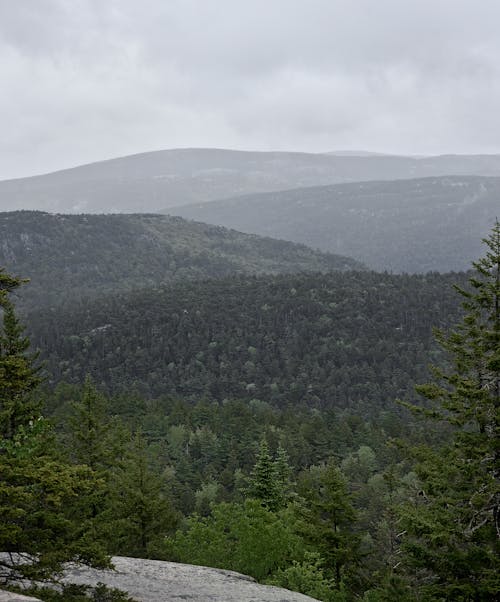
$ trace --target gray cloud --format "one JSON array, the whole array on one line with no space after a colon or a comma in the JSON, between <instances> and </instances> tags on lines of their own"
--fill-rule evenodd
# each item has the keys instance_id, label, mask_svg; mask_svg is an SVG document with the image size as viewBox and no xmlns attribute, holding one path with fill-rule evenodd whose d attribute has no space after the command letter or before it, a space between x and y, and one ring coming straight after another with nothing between
<instances>
[{"instance_id":1,"label":"gray cloud","mask_svg":"<svg viewBox=\"0 0 500 602\"><path fill-rule=\"evenodd\" d=\"M500 35L500 3L496 0L335 0L213 0L105 0L0 0L0 128L0 178L29 175L108 157L162 148L194 146L320 151L342 148L363 148L401 153L500 152Z\"/></svg>"}]
</instances>

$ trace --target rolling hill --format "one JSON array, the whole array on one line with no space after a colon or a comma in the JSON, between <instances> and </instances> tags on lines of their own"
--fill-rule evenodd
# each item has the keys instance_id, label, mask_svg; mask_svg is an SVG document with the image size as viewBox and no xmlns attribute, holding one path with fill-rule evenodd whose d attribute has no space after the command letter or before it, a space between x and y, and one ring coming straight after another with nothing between
<instances>
[{"instance_id":1,"label":"rolling hill","mask_svg":"<svg viewBox=\"0 0 500 602\"><path fill-rule=\"evenodd\" d=\"M500 155L448 155L422 158L390 156L372 154L363 156L282 152L252 152L217 149L173 149L139 154L103 161L43 175L0 181L0 211L26 209L65 213L83 213L158 212L173 206L204 202L238 195L345 182L410 178L445 175L469 175L500 176Z\"/></svg>"},{"instance_id":2,"label":"rolling hill","mask_svg":"<svg viewBox=\"0 0 500 602\"><path fill-rule=\"evenodd\" d=\"M500 212L500 178L468 176L448 176L406 180L365 182L307 188L238 197L214 202L174 208L168 211L189 219L195 219L262 235L299 242L321 250L343 254L353 257L374 269L398 272L423 273L429 271L448 271L469 269L471 261L481 256L481 238L486 235Z\"/></svg>"},{"instance_id":3,"label":"rolling hill","mask_svg":"<svg viewBox=\"0 0 500 602\"><path fill-rule=\"evenodd\" d=\"M331 273L248 277L243 276L211 281L174 283L166 287L117 294L89 302L83 300L65 308L48 308L33 312L27 318L34 345L42 350L51 382L81 382L88 372L99 385L113 392L135 390L146 396L175 395L189 400L260 399L281 407L294 404L356 409L362 416L375 415L383 408L394 408L394 399L413 396L413 385L429 378L428 363L442 358L432 336L432 326L445 327L457 321L461 311L452 283L466 284L464 274L413 276L350 271Z\"/></svg>"},{"instance_id":4,"label":"rolling hill","mask_svg":"<svg viewBox=\"0 0 500 602\"><path fill-rule=\"evenodd\" d=\"M22 295L26 302L41 304L46 302L57 303L76 296L93 297L103 293L156 285L174 280L220 277L235 274L251 274L354 269L363 269L360 264L348 258L317 252L300 245L231 231L220 227L186 221L180 218L154 215L54 215L46 213L25 211L0 214L0 267L4 267L8 272L31 279L30 285L23 288Z\"/></svg>"}]
</instances>

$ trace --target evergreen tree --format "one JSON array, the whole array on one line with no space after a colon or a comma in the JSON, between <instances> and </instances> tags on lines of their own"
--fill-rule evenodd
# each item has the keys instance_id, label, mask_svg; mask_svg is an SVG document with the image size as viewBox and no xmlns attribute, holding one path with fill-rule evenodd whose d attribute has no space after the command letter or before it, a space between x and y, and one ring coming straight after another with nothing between
<instances>
[{"instance_id":1,"label":"evergreen tree","mask_svg":"<svg viewBox=\"0 0 500 602\"><path fill-rule=\"evenodd\" d=\"M285 449L280 444L275 455L274 466L278 490L279 502L279 507L285 507L292 497L292 485L291 478L292 470L289 461L288 455Z\"/></svg>"},{"instance_id":2,"label":"evergreen tree","mask_svg":"<svg viewBox=\"0 0 500 602\"><path fill-rule=\"evenodd\" d=\"M356 512L353 506L351 497L348 491L346 479L338 467L331 460L327 465L314 466L301 475L299 483L299 494L302 499L297 506L299 517L299 532L321 555L325 563L325 567L335 579L336 587L340 587L348 565L352 564L356 557L356 552L359 538L353 532L353 526L356 519Z\"/></svg>"},{"instance_id":3,"label":"evergreen tree","mask_svg":"<svg viewBox=\"0 0 500 602\"><path fill-rule=\"evenodd\" d=\"M80 511L80 500L91 495L96 486L95 477L86 466L70 466L43 451L46 446L45 424L37 423L37 428L25 435L21 430L10 443L0 439L0 550L5 553L0 560L0 584L22 579L35 581L50 580L59 575L65 563L70 561L101 567L109 567L109 559L105 554L102 547L93 539L89 530L88 517Z\"/></svg>"},{"instance_id":4,"label":"evergreen tree","mask_svg":"<svg viewBox=\"0 0 500 602\"><path fill-rule=\"evenodd\" d=\"M402 519L407 532L405 543L408 564L416 571L417 582L425 594L447 600L480 601L493 599L500 589L499 539L500 535L500 463L499 453L500 371L500 225L497 221L489 238L484 240L487 246L486 256L473 264L477 272L470 280L470 290L457 289L464 299L465 318L449 335L436 332L438 342L449 353L450 370L434 369L435 382L416 388L433 403L432 409L410 406L414 411L449 425L454 429L452 442L435 451L424 447L414 451L417 461L416 470L421 483L419 495L402 508Z\"/></svg>"},{"instance_id":5,"label":"evergreen tree","mask_svg":"<svg viewBox=\"0 0 500 602\"><path fill-rule=\"evenodd\" d=\"M32 391L40 384L39 368L35 366L36 354L28 354L30 343L29 339L22 334L24 330L15 313L14 305L9 295L25 281L6 274L4 270L0 268L0 312L2 316L2 327L0 331L0 436L11 440L20 426L26 427L40 416L40 408L31 395Z\"/></svg>"},{"instance_id":6,"label":"evergreen tree","mask_svg":"<svg viewBox=\"0 0 500 602\"><path fill-rule=\"evenodd\" d=\"M85 465L91 470L95 480L95 485L88 495L80 497L78 501L80 513L87 517L88 529L93 539L100 542L106 549L110 549L108 525L112 495L111 484L114 468L123 459L130 436L129 431L119 422L110 419L108 399L96 389L90 377L87 377L79 396L69 402L70 414L65 426L66 430L63 434L64 446L72 462Z\"/></svg>"},{"instance_id":7,"label":"evergreen tree","mask_svg":"<svg viewBox=\"0 0 500 602\"><path fill-rule=\"evenodd\" d=\"M256 458L256 461L251 473L249 486L247 490L249 496L260 501L262 505L270 510L274 511L282 506L283 498L282 493L280 490L279 481L275 463L271 457L266 439L261 440L259 452Z\"/></svg>"},{"instance_id":8,"label":"evergreen tree","mask_svg":"<svg viewBox=\"0 0 500 602\"><path fill-rule=\"evenodd\" d=\"M138 432L131 441L127 453L112 477L108 513L109 549L114 553L146 558L154 556L163 539L176 524L177 517L164 490L164 481L156 471L152 469L147 444L142 434Z\"/></svg>"},{"instance_id":9,"label":"evergreen tree","mask_svg":"<svg viewBox=\"0 0 500 602\"><path fill-rule=\"evenodd\" d=\"M79 511L78 501L88 495L97 486L92 473L86 466L70 466L60 460L49 425L40 414L39 407L31 402L31 394L40 381L34 362L35 357L28 353L29 340L22 336L22 328L15 314L14 307L9 295L22 282L0 270L0 308L3 313L3 325L0 336L0 550L5 553L0 560L0 583L19 579L38 580L50 579L57 575L65 562L72 561L101 566L109 566L109 559L89 535L86 516Z\"/></svg>"},{"instance_id":10,"label":"evergreen tree","mask_svg":"<svg viewBox=\"0 0 500 602\"><path fill-rule=\"evenodd\" d=\"M87 465L93 470L101 473L111 466L112 461L110 445L108 439L110 424L107 400L96 388L92 382L91 378L87 375L80 400L71 402L71 409L72 413L69 419L68 447L74 461Z\"/></svg>"}]
</instances>

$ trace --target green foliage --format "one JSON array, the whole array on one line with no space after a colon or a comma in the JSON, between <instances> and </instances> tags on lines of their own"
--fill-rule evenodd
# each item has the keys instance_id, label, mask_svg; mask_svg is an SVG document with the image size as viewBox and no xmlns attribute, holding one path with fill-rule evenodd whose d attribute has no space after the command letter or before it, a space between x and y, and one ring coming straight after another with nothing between
<instances>
[{"instance_id":1,"label":"green foliage","mask_svg":"<svg viewBox=\"0 0 500 602\"><path fill-rule=\"evenodd\" d=\"M378 587L366 591L362 599L365 602L420 602L421 598L414 592L412 588L404 578L396 574L390 574L382 580ZM443 599L438 597L437 600Z\"/></svg>"},{"instance_id":2,"label":"green foliage","mask_svg":"<svg viewBox=\"0 0 500 602\"><path fill-rule=\"evenodd\" d=\"M488 248L485 257L475 263L476 273L471 280L471 291L458 290L463 295L466 314L462 323L448 335L438 333L438 340L450 355L451 364L448 371L435 369L436 382L417 388L435 405L430 409L413 408L418 412L436 420L451 424L455 429L452 443L437 450L422 447L414 451L417 462L416 471L421 483L419 494L401 509L403 524L407 531L405 542L408 563L416 572L417 583L424 594L440 596L447 600L490 600L500 589L500 550L499 543L500 489L499 477L500 401L500 225L497 221L489 238L484 240Z\"/></svg>"},{"instance_id":3,"label":"green foliage","mask_svg":"<svg viewBox=\"0 0 500 602\"><path fill-rule=\"evenodd\" d=\"M30 395L39 382L33 356L28 353L29 340L22 336L22 328L17 319L9 294L22 282L0 271L0 307L3 311L3 327L0 333L0 550L4 553L0 560L0 583L19 579L44 580L52 578L60 572L64 563L72 560L98 566L108 566L109 560L99 545L89 537L88 515L80 512L79 501L89 495L98 485L91 470L85 466L71 466L59 459L50 428L40 415L39 407L33 404Z\"/></svg>"},{"instance_id":4,"label":"green foliage","mask_svg":"<svg viewBox=\"0 0 500 602\"><path fill-rule=\"evenodd\" d=\"M207 517L193 516L185 520L185 529L177 532L175 536L167 541L165 553L172 560L229 569L250 575L261 581L280 568L284 568L294 560L301 560L303 553L303 541L292 531L290 516L285 513L274 513L260 504L258 500L248 499L243 504L231 503L221 503L213 506L211 515Z\"/></svg>"},{"instance_id":5,"label":"green foliage","mask_svg":"<svg viewBox=\"0 0 500 602\"><path fill-rule=\"evenodd\" d=\"M127 593L115 588L110 588L99 582L95 587L72 584L63 585L61 589L53 589L46 587L35 586L25 589L16 589L19 593L36 597L46 602L134 602L134 599L130 597Z\"/></svg>"},{"instance_id":6,"label":"green foliage","mask_svg":"<svg viewBox=\"0 0 500 602\"><path fill-rule=\"evenodd\" d=\"M155 554L163 539L176 525L177 517L164 490L164 482L156 470L151 467L152 462L149 456L147 442L139 431L131 440L125 455L111 475L108 496L108 507L103 516L108 534L108 545L111 553L147 558Z\"/></svg>"},{"instance_id":7,"label":"green foliage","mask_svg":"<svg viewBox=\"0 0 500 602\"><path fill-rule=\"evenodd\" d=\"M38 373L39 369L34 365L37 355L27 353L31 342L23 334L24 329L16 316L13 303L8 295L24 282L7 274L0 267L0 312L2 316L2 326L0 330L0 437L10 439L14 436L18 428L27 425L39 416L39 406L30 394L41 382Z\"/></svg>"},{"instance_id":8,"label":"green foliage","mask_svg":"<svg viewBox=\"0 0 500 602\"><path fill-rule=\"evenodd\" d=\"M116 295L92 303L84 300L63 311L59 308L35 313L29 317L34 343L43 348L48 370L55 381L81 382L89 372L96 384L114 393L135 390L145 397L166 395L197 400L220 401L224 399L261 400L275 407L302 404L324 408L348 408L359 415L372 417L388 407L396 397L411 399L414 383L429 378L428 364L430 356L439 362L442 356L434 343L431 330L433 324L446 325L461 317L454 294L448 285L457 280L457 275L398 276L358 272L346 273L251 278L243 277L200 283L181 283L166 289L138 291L129 295ZM310 439L328 436L324 425L320 421L310 434Z\"/></svg>"},{"instance_id":9,"label":"green foliage","mask_svg":"<svg viewBox=\"0 0 500 602\"><path fill-rule=\"evenodd\" d=\"M303 561L298 561L294 560L290 565L283 569L278 569L266 582L267 584L285 588L305 594L323 602L347 602L347 598L344 592L339 592L333 579L326 576L323 567L323 561L318 553L310 552L305 552Z\"/></svg>"},{"instance_id":10,"label":"green foliage","mask_svg":"<svg viewBox=\"0 0 500 602\"><path fill-rule=\"evenodd\" d=\"M275 464L269 452L267 441L264 438L261 442L259 452L256 457L256 461L252 469L247 490L249 496L260 501L263 506L273 511L277 510L280 505L280 494L278 488L278 483Z\"/></svg>"},{"instance_id":11,"label":"green foliage","mask_svg":"<svg viewBox=\"0 0 500 602\"><path fill-rule=\"evenodd\" d=\"M460 317L449 294L441 289L454 276L398 277L368 273L261 278L177 285L168 290L146 291L76 307L73 316L64 312L39 313L34 323L55 369L76 381L89 371L94 375L81 386L60 383L48 402L65 453L55 447L54 434L32 399L38 375L9 296L20 282L0 271L3 324L0 360L0 383L16 402L5 406L5 430L0 442L0 549L12 552L18 577L50 579L67 559L105 565L102 541L111 553L164 558L236 570L334 602L363 598L367 602L451 600L481 602L491 599L498 588L498 425L500 353L500 228L497 223L469 289L460 289L465 299L463 322L449 335L437 334L442 349L432 346L428 330L431 320L443 326ZM405 410L393 414L385 405L394 394L406 395L413 379L425 377L427 356L436 361L436 382L417 389L429 400L421 407L407 406L437 423L415 421ZM403 447L385 443L397 434L413 447L413 467L405 456ZM38 558L35 564L20 565L16 551ZM19 372L5 370L10 358L16 358ZM193 513L176 532L179 514ZM0 571L5 579L10 568L4 564ZM100 393L108 387L115 395Z\"/></svg>"},{"instance_id":12,"label":"green foliage","mask_svg":"<svg viewBox=\"0 0 500 602\"><path fill-rule=\"evenodd\" d=\"M7 581L23 578L30 580L46 580L60 572L63 563L72 560L91 564L95 566L108 566L108 560L101 548L88 538L88 516L74 513L80 499L91 494L96 485L92 472L84 466L69 466L47 455L40 454L39 449L45 442L38 444L32 438L44 437L43 432L27 436L19 448L12 450L5 446L0 457L0 550L9 553L9 557L3 557L0 561L0 581ZM23 559L30 559L24 564Z\"/></svg>"},{"instance_id":13,"label":"green foliage","mask_svg":"<svg viewBox=\"0 0 500 602\"><path fill-rule=\"evenodd\" d=\"M214 504L219 496L220 486L216 481L211 481L203 484L195 493L195 510L198 515L206 516L210 514L212 504Z\"/></svg>"},{"instance_id":14,"label":"green foliage","mask_svg":"<svg viewBox=\"0 0 500 602\"><path fill-rule=\"evenodd\" d=\"M110 434L110 419L106 397L96 389L89 376L87 377L83 386L80 400L73 401L70 406L69 428L66 443L67 447L71 454L72 460L77 463L85 464L98 473L102 473L112 464Z\"/></svg>"},{"instance_id":15,"label":"green foliage","mask_svg":"<svg viewBox=\"0 0 500 602\"><path fill-rule=\"evenodd\" d=\"M340 587L341 580L346 571L356 560L359 538L353 531L356 515L351 496L348 491L346 479L340 470L332 461L325 465L312 467L300 475L298 483L298 492L301 497L295 507L298 518L298 531L311 546L320 553L325 567L335 578L336 587Z\"/></svg>"},{"instance_id":16,"label":"green foliage","mask_svg":"<svg viewBox=\"0 0 500 602\"><path fill-rule=\"evenodd\" d=\"M248 485L243 491L250 497L259 500L263 506L274 512L285 507L290 498L290 478L291 468L288 461L288 457L285 450L280 446L277 451L275 460L270 454L267 440L263 439L248 481Z\"/></svg>"},{"instance_id":17,"label":"green foliage","mask_svg":"<svg viewBox=\"0 0 500 602\"><path fill-rule=\"evenodd\" d=\"M293 496L292 491L292 482L291 477L292 473L292 469L290 465L290 459L286 451L282 445L279 445L275 455L274 466L278 491L279 492L278 503L278 507L284 507L290 500Z\"/></svg>"}]
</instances>

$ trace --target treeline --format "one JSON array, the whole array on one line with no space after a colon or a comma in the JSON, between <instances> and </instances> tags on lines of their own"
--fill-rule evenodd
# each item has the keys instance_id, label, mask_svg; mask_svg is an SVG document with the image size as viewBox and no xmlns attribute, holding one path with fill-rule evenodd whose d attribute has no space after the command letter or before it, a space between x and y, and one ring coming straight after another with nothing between
<instances>
[{"instance_id":1,"label":"treeline","mask_svg":"<svg viewBox=\"0 0 500 602\"><path fill-rule=\"evenodd\" d=\"M133 388L146 398L168 394L196 400L259 399L278 407L300 404L318 407L350 408L366 416L376 414L380 408L392 407L394 398L414 398L413 385L428 378L429 361L441 362L442 355L433 340L432 326L445 327L459 319L461 310L451 283L465 281L465 274L413 276L399 276L366 272L340 273L267 277L243 277L214 281L178 284L169 288L144 290L126 295L113 295L94 302L82 302L32 313L28 320L34 346L41 349L50 381L82 382L88 372L99 387L112 393Z\"/></svg>"}]
</instances>

